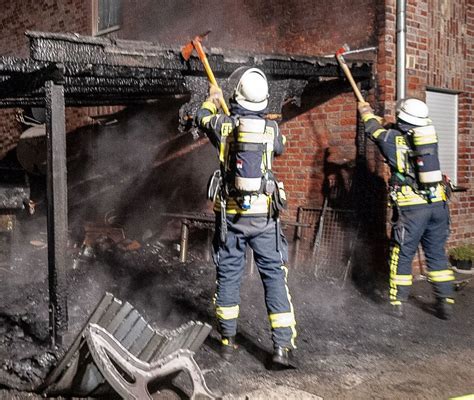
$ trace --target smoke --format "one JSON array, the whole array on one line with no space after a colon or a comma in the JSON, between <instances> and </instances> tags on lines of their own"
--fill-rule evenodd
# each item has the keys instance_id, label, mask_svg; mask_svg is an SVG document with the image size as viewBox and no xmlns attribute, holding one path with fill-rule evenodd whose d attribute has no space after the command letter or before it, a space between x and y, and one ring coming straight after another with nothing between
<instances>
[{"instance_id":1,"label":"smoke","mask_svg":"<svg viewBox=\"0 0 474 400\"><path fill-rule=\"evenodd\" d=\"M123 227L126 239L135 239L140 243L142 252L116 250L117 256L125 258L118 263L96 257L78 258L79 249L68 248L68 254L76 259L68 265L71 330L76 330L97 303L104 291L110 291L122 299L145 305L144 309L156 310L163 319L177 321L175 304L166 299L173 290L172 286L157 291L157 287L165 284L167 277L163 272L167 263L176 259L177 253L165 253L165 246L159 248L161 235L168 235L169 225L161 214L165 212L201 211L206 203L205 192L208 178L217 166L217 156L206 138L196 141L191 134L178 132L179 109L185 99L168 98L162 101L139 107L131 107L116 114L97 118L101 122L67 134L69 228L75 244L80 245L85 238L86 223ZM1 244L11 248L11 260L7 259L10 254L0 254L8 267L1 271L1 278L7 274L9 284L13 285L10 294L14 296L18 287L27 287L34 302L32 309L40 307L43 312L37 314L47 331L47 303L48 297L47 272L46 201L39 200L37 212L34 216L23 215L15 229L15 240ZM38 187L34 200L45 199L45 176L31 176ZM153 241L149 243L144 240L145 231L151 231ZM5 304L21 304L16 297ZM28 287L29 278L39 282ZM35 269L41 269L40 275ZM36 323L36 317L31 320Z\"/></svg>"},{"instance_id":2,"label":"smoke","mask_svg":"<svg viewBox=\"0 0 474 400\"><path fill-rule=\"evenodd\" d=\"M196 36L210 30L209 38L204 41L204 46L246 52L288 54L325 54L333 51L342 43L348 42L354 47L361 47L367 44L367 37L374 43L374 10L376 9L374 0L357 0L349 11L346 0L337 0L333 3L296 0L275 1L265 0L258 1L252 0L237 1L229 0L203 2L194 0L156 1L141 0L138 7L134 1L123 2L123 13L127 18L120 30L116 33L120 38L156 42L172 46L182 46ZM336 16L334 9L346 10Z\"/></svg>"},{"instance_id":3,"label":"smoke","mask_svg":"<svg viewBox=\"0 0 474 400\"><path fill-rule=\"evenodd\" d=\"M132 10L133 2L124 2L123 15L134 16L132 21L126 22L117 34L124 39L141 40L162 43L172 46L181 46L188 42L197 35L211 31L210 38L203 43L205 47L223 48L248 52L275 52L275 39L280 45L285 45L286 39L289 33L288 28L290 22L301 15L290 13L298 8L295 0L289 6L287 0L283 6L269 1L251 1L237 2L230 0L211 2L177 0L172 2L161 2L158 8L155 2L148 2L148 6L136 7ZM299 7L301 13L305 12Z\"/></svg>"},{"instance_id":4,"label":"smoke","mask_svg":"<svg viewBox=\"0 0 474 400\"><path fill-rule=\"evenodd\" d=\"M109 118L102 126L96 127L81 138L82 153L79 159L69 165L71 179L69 195L71 208L70 225L79 225L88 220L105 222L106 215L137 235L149 228L156 232L160 225L160 215L166 212L200 211L205 204L205 190L208 178L217 164L216 156L206 139L196 142L190 133L178 133L178 113L180 101L169 102L128 109Z\"/></svg>"}]
</instances>

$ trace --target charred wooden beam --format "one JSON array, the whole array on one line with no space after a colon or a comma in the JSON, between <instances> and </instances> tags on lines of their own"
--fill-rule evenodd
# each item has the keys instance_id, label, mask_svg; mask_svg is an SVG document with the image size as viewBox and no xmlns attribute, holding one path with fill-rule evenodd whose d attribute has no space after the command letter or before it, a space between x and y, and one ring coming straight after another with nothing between
<instances>
[{"instance_id":1,"label":"charred wooden beam","mask_svg":"<svg viewBox=\"0 0 474 400\"><path fill-rule=\"evenodd\" d=\"M10 78L0 83L0 91L3 96L20 95L33 92L43 87L46 81L50 80L58 82L63 80L63 69L60 65L54 64L50 64L39 69L29 72L12 72Z\"/></svg>"},{"instance_id":2,"label":"charred wooden beam","mask_svg":"<svg viewBox=\"0 0 474 400\"><path fill-rule=\"evenodd\" d=\"M118 86L104 87L92 86L70 85L65 90L65 95L76 96L83 95L80 97L85 97L93 95L108 97L112 95L126 95L127 97L130 95L135 95L143 97L146 96L151 99L165 95L178 94L184 94L183 90L179 90L174 86L163 85L159 86L143 87L139 90L135 87L124 87Z\"/></svg>"},{"instance_id":3,"label":"charred wooden beam","mask_svg":"<svg viewBox=\"0 0 474 400\"><path fill-rule=\"evenodd\" d=\"M150 88L174 88L178 93L184 91L180 86L184 85L184 79L174 79L161 77L159 78L151 78L144 80L133 77L91 77L87 76L85 77L66 77L65 80L66 87L73 86L84 86L88 87L99 88L106 92L108 88L116 88L125 87L135 89L135 91L140 92Z\"/></svg>"},{"instance_id":4,"label":"charred wooden beam","mask_svg":"<svg viewBox=\"0 0 474 400\"><path fill-rule=\"evenodd\" d=\"M87 96L80 92L69 96L65 100L65 105L73 107L82 106L87 107L91 106L116 105L124 105L145 104L154 103L157 99L141 95L129 95L124 97L120 94L112 93L108 95L94 96L94 92ZM18 97L3 99L0 98L0 108L31 107L45 107L45 98L29 96L30 97ZM170 95L163 94L158 97L166 98Z\"/></svg>"},{"instance_id":5,"label":"charred wooden beam","mask_svg":"<svg viewBox=\"0 0 474 400\"><path fill-rule=\"evenodd\" d=\"M29 59L24 59L13 57L1 57L0 68L0 75L10 75L13 73L29 73L43 69L47 67L52 63L48 62L40 62Z\"/></svg>"},{"instance_id":6,"label":"charred wooden beam","mask_svg":"<svg viewBox=\"0 0 474 400\"><path fill-rule=\"evenodd\" d=\"M68 323L67 296L68 291L66 275L66 257L68 224L67 219L67 180L65 115L64 92L62 85L58 85L52 81L48 81L45 86L46 98L46 125L47 147L47 204L48 260L49 282L49 299L50 329L52 345L62 345L63 337L67 330Z\"/></svg>"},{"instance_id":7,"label":"charred wooden beam","mask_svg":"<svg viewBox=\"0 0 474 400\"><path fill-rule=\"evenodd\" d=\"M77 94L77 98L73 95L68 97L65 102L67 106L82 106L87 107L91 106L118 105L130 105L147 104L154 103L157 99L139 95L123 97L119 95L113 94L106 96L103 95L99 97L95 96L86 97L81 94Z\"/></svg>"},{"instance_id":8,"label":"charred wooden beam","mask_svg":"<svg viewBox=\"0 0 474 400\"><path fill-rule=\"evenodd\" d=\"M24 59L13 57L0 57L0 77L7 77L16 74L29 74L48 69L48 67L62 65L64 76L75 77L80 77L115 78L156 79L160 78L167 79L183 79L183 74L179 71L147 67L120 65L94 64L79 62L67 62L58 64L54 59L47 61L37 61L30 59Z\"/></svg>"},{"instance_id":9,"label":"charred wooden beam","mask_svg":"<svg viewBox=\"0 0 474 400\"><path fill-rule=\"evenodd\" d=\"M44 107L45 102L44 98L33 97L27 96L20 97L12 97L8 98L0 99L0 108L5 108L26 107L34 106L39 107Z\"/></svg>"},{"instance_id":10,"label":"charred wooden beam","mask_svg":"<svg viewBox=\"0 0 474 400\"><path fill-rule=\"evenodd\" d=\"M150 97L159 96L169 94L186 94L190 92L185 86L185 79L178 80L164 79L165 78L142 80L135 78L122 78L118 79L110 78L84 77L63 77L65 96L77 93L84 93L84 95L92 93L106 96L115 93L123 92L129 94L133 94ZM44 97L44 81L49 80L58 81L59 74L56 75L31 77L27 74L20 76L16 76L6 80L0 81L1 96L5 98L22 97Z\"/></svg>"},{"instance_id":11,"label":"charred wooden beam","mask_svg":"<svg viewBox=\"0 0 474 400\"><path fill-rule=\"evenodd\" d=\"M95 64L158 68L166 70L178 70L182 69L183 64L179 56L179 49L174 53L172 49L164 48L155 44L146 42L123 40L117 40L101 37L87 37L74 34L56 34L40 32L26 32L30 42L30 54L32 59L40 61L71 62L79 64Z\"/></svg>"},{"instance_id":12,"label":"charred wooden beam","mask_svg":"<svg viewBox=\"0 0 474 400\"><path fill-rule=\"evenodd\" d=\"M36 61L70 63L81 65L88 64L97 65L138 67L164 71L178 71L185 75L205 75L204 68L198 57L193 56L187 61L183 60L180 48L167 48L153 43L81 36L69 34L57 34L37 32L27 32L30 42L31 57ZM232 52L217 54L215 49L209 49L208 59L213 71L217 77L227 77L238 67L244 65L258 66L272 79L306 79L317 76L327 76L338 77L343 76L335 59L324 57L310 57L275 55L254 55ZM355 78L367 78L371 76L371 62L359 61L347 61Z\"/></svg>"}]
</instances>

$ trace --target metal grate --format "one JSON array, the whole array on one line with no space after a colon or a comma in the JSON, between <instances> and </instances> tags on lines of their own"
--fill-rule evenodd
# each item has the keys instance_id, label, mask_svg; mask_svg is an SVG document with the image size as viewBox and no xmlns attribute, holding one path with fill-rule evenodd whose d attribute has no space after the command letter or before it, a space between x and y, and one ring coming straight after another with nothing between
<instances>
[{"instance_id":1,"label":"metal grate","mask_svg":"<svg viewBox=\"0 0 474 400\"><path fill-rule=\"evenodd\" d=\"M297 222L303 224L309 224L309 227L305 227L297 226L295 234L295 239L300 240L314 242L315 236L315 228L319 221L322 209L320 206L319 208L299 206L297 210Z\"/></svg>"},{"instance_id":2,"label":"metal grate","mask_svg":"<svg viewBox=\"0 0 474 400\"><path fill-rule=\"evenodd\" d=\"M298 228L295 236L298 241L310 241L311 245L310 259L315 271L315 277L320 278L339 280L345 281L350 274L351 260L359 229L359 224L355 211L351 208L352 204L351 200L352 195L351 180L337 184L333 181L329 181L322 208L298 207L298 221L311 224L312 228Z\"/></svg>"},{"instance_id":3,"label":"metal grate","mask_svg":"<svg viewBox=\"0 0 474 400\"><path fill-rule=\"evenodd\" d=\"M316 277L340 280L345 280L348 276L350 272L350 263L353 249L358 232L358 225L355 221L355 212L351 210L334 209L324 205L317 231L313 251L313 260Z\"/></svg>"}]
</instances>

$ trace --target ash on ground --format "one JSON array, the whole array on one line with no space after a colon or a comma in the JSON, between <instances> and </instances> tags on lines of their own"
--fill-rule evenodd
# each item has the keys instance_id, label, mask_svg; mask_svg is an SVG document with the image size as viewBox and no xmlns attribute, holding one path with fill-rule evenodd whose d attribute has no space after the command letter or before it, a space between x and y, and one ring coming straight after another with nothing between
<instances>
[{"instance_id":1,"label":"ash on ground","mask_svg":"<svg viewBox=\"0 0 474 400\"><path fill-rule=\"evenodd\" d=\"M298 348L294 353L295 368L278 371L273 370L268 363L272 348L268 320L265 310L262 285L256 269L248 265L242 285L237 354L231 364L218 356L218 335L215 329L196 355L196 360L203 370L209 387L231 399L258 399L259 393L266 398L270 392L277 398L293 398L356 399L444 399L474 392L473 286L470 275L455 274L458 284L455 314L451 321L440 320L434 314L431 289L427 281L420 279L415 282L405 319L399 320L388 314L386 281L364 277L368 282L342 282L316 279L310 263L301 262L290 266L289 285L297 318ZM215 270L212 262L205 261L205 239L192 232L187 263L179 263L178 239L151 234L136 238L114 239L105 235L99 236L86 246L71 243L68 276L69 343L80 330L98 302L106 291L134 305L151 324L160 329L172 329L190 320L199 320L214 325L212 300L215 288ZM61 356L61 351L52 351L49 345L46 234L40 227L17 236L8 255L4 254L0 270L2 285L0 312L0 398L14 398L23 390L25 398L32 398L34 391Z\"/></svg>"}]
</instances>

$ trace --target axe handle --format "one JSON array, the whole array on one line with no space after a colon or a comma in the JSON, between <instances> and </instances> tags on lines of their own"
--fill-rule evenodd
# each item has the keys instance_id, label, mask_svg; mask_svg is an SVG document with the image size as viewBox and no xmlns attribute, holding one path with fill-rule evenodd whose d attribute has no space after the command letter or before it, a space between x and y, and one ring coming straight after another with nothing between
<instances>
[{"instance_id":1,"label":"axe handle","mask_svg":"<svg viewBox=\"0 0 474 400\"><path fill-rule=\"evenodd\" d=\"M365 100L362 95L354 79L350 70L341 54L336 53L336 58L339 64L343 70L352 87L353 90L359 102L365 102Z\"/></svg>"},{"instance_id":2,"label":"axe handle","mask_svg":"<svg viewBox=\"0 0 474 400\"><path fill-rule=\"evenodd\" d=\"M219 87L216 80L205 53L199 40L193 40L193 44L200 59L203 64L209 80L211 84L216 85L214 86ZM222 109L226 115L230 115L230 113L226 103L222 95L219 99Z\"/></svg>"}]
</instances>

